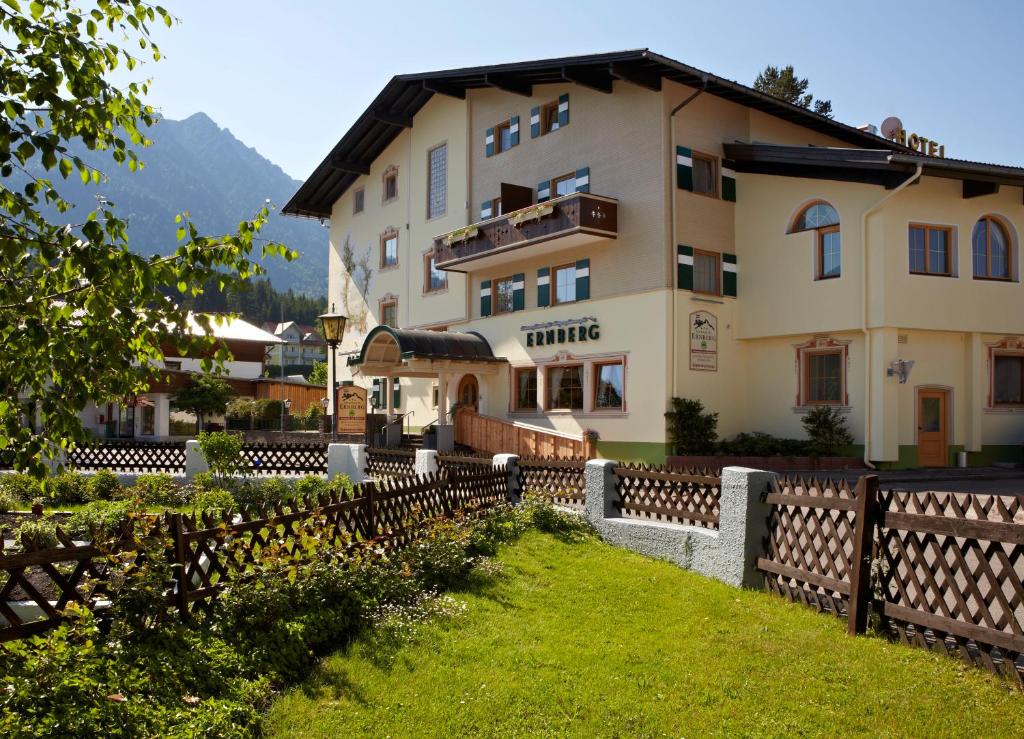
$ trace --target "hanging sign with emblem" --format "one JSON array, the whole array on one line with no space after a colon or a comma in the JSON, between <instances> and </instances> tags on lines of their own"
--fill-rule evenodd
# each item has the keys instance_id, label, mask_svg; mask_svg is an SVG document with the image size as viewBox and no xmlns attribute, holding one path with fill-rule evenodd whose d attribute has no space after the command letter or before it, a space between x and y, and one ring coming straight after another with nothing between
<instances>
[{"instance_id":1,"label":"hanging sign with emblem","mask_svg":"<svg viewBox=\"0 0 1024 739\"><path fill-rule=\"evenodd\" d=\"M714 315L706 311L697 311L690 314L689 319L690 351L690 359L689 366L691 370L702 371L717 371L718 350L717 345L717 320Z\"/></svg>"}]
</instances>

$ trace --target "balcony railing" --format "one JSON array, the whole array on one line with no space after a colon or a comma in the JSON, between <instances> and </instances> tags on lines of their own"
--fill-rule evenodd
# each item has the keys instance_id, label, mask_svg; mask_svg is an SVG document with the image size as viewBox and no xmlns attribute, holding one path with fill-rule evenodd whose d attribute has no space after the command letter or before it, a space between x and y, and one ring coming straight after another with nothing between
<instances>
[{"instance_id":1,"label":"balcony railing","mask_svg":"<svg viewBox=\"0 0 1024 739\"><path fill-rule=\"evenodd\" d=\"M573 193L468 226L437 237L434 241L434 253L438 268L451 269L472 261L475 268L498 264L527 256L519 250L543 243L546 251L558 250L597 240L617 238L617 199L586 193Z\"/></svg>"}]
</instances>

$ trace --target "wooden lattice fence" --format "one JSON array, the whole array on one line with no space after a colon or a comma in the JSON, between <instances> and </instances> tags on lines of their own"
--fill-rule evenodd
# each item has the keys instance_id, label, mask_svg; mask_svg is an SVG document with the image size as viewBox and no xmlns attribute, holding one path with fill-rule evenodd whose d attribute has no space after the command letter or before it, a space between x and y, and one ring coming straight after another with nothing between
<instances>
[{"instance_id":1,"label":"wooden lattice fence","mask_svg":"<svg viewBox=\"0 0 1024 739\"><path fill-rule=\"evenodd\" d=\"M876 476L864 476L852 490L846 483L783 478L764 497L770 508L764 556L757 560L768 590L847 619L849 633L864 633L870 610L878 616L880 629L905 643L949 653L1024 684L1024 504L1019 496L1007 495L891 491L879 494Z\"/></svg>"},{"instance_id":2,"label":"wooden lattice fence","mask_svg":"<svg viewBox=\"0 0 1024 739\"><path fill-rule=\"evenodd\" d=\"M167 513L157 518L145 535L158 551L166 551L175 575L167 590L168 605L185 618L210 609L214 598L230 582L249 575L267 547L302 558L304 534L316 535L320 544L341 553L363 546L397 550L410 544L430 520L478 513L508 499L508 469L491 467L485 470L451 469L442 474L359 484L351 496L338 491L317 500L306 499L291 506L277 506L239 512ZM75 542L58 529L60 547L35 548L32 542L23 542L23 551L5 552L0 539L0 614L7 623L0 625L0 642L45 632L61 622L63 608L73 600L93 609L105 599L112 551L126 554L129 562L135 561L137 539L125 530L114 545L101 549L90 543ZM38 613L29 618L26 607Z\"/></svg>"},{"instance_id":3,"label":"wooden lattice fence","mask_svg":"<svg viewBox=\"0 0 1024 739\"><path fill-rule=\"evenodd\" d=\"M705 470L685 470L671 469L664 466L626 465L615 467L617 498L614 504L623 517L665 522L717 529L719 525L721 478Z\"/></svg>"},{"instance_id":4,"label":"wooden lattice fence","mask_svg":"<svg viewBox=\"0 0 1024 739\"><path fill-rule=\"evenodd\" d=\"M247 443L243 445L241 454L250 471L256 475L291 474L325 474L327 467L327 443Z\"/></svg>"},{"instance_id":5,"label":"wooden lattice fence","mask_svg":"<svg viewBox=\"0 0 1024 739\"><path fill-rule=\"evenodd\" d=\"M397 478L407 477L415 475L415 451L409 450L386 448L371 448L366 449L367 466L364 471L367 475L376 479Z\"/></svg>"},{"instance_id":6,"label":"wooden lattice fence","mask_svg":"<svg viewBox=\"0 0 1024 739\"><path fill-rule=\"evenodd\" d=\"M81 470L107 469L118 472L129 473L148 473L155 472L184 473L186 456L185 442L106 441L90 445L78 446L67 454L67 462L71 467Z\"/></svg>"},{"instance_id":7,"label":"wooden lattice fence","mask_svg":"<svg viewBox=\"0 0 1024 739\"><path fill-rule=\"evenodd\" d=\"M481 470L493 467L493 457L476 454L452 452L443 454L439 453L436 458L439 472L452 469L464 469Z\"/></svg>"},{"instance_id":8,"label":"wooden lattice fence","mask_svg":"<svg viewBox=\"0 0 1024 739\"><path fill-rule=\"evenodd\" d=\"M524 493L537 493L549 497L554 504L577 510L584 510L586 495L584 474L586 461L582 459L561 459L553 457L534 457L532 458L520 458L518 462L519 486Z\"/></svg>"},{"instance_id":9,"label":"wooden lattice fence","mask_svg":"<svg viewBox=\"0 0 1024 739\"><path fill-rule=\"evenodd\" d=\"M891 491L881 495L877 566L879 605L884 627L903 642L958 655L993 672L1010 676L1024 687L1024 501L1016 495L969 494Z\"/></svg>"}]
</instances>

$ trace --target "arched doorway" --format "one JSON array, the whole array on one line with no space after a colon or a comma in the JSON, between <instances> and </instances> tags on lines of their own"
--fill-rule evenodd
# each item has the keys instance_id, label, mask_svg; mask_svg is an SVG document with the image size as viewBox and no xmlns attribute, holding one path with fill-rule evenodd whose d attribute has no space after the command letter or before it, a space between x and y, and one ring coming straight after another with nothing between
<instances>
[{"instance_id":1,"label":"arched doorway","mask_svg":"<svg viewBox=\"0 0 1024 739\"><path fill-rule=\"evenodd\" d=\"M474 412L478 411L479 399L479 387L478 382L475 376L471 374L466 374L459 382L457 397L457 402L463 407L471 408Z\"/></svg>"}]
</instances>

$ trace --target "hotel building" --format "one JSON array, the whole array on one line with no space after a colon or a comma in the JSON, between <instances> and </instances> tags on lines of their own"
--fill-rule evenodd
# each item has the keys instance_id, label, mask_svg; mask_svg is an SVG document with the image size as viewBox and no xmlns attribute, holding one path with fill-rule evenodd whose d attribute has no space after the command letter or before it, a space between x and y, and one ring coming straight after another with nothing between
<instances>
[{"instance_id":1,"label":"hotel building","mask_svg":"<svg viewBox=\"0 0 1024 739\"><path fill-rule=\"evenodd\" d=\"M876 464L903 467L949 465L964 450L971 465L1018 458L1024 437L1024 287L1020 280L1019 238L1024 228L1024 169L940 157L937 142L902 132L891 141L648 51L641 50L398 76L391 80L286 205L285 212L330 221L329 297L351 320L337 357L338 376L368 387L378 405L415 428L446 421L454 403L517 427L543 429L570 438L595 429L603 457L660 461L666 454L665 412L672 397L696 398L718 414L721 436L754 431L801 438L803 414L825 403L841 409L856 440L855 453Z\"/></svg>"}]
</instances>

